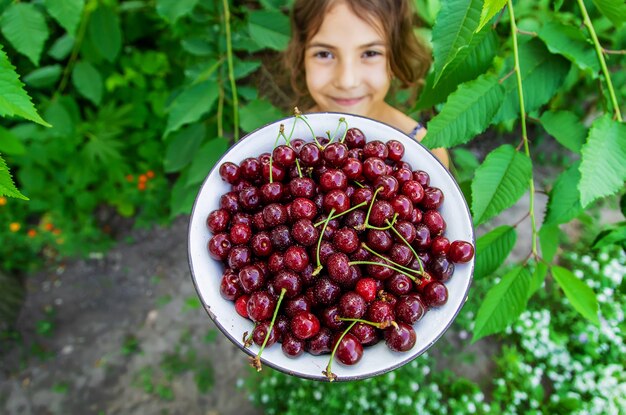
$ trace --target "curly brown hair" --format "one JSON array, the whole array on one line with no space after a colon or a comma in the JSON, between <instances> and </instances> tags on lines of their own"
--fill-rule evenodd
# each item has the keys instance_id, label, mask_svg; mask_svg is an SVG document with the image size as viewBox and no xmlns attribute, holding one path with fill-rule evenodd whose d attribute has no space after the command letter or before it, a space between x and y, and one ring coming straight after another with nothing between
<instances>
[{"instance_id":1,"label":"curly brown hair","mask_svg":"<svg viewBox=\"0 0 626 415\"><path fill-rule=\"evenodd\" d=\"M419 40L414 31L415 26L414 13L411 0L295 0L291 13L291 39L283 56L283 63L286 70L290 72L290 83L300 102L305 101L311 101L305 82L304 55L308 41L315 35L321 26L327 11L332 7L340 2L345 2L357 16L361 16L366 21L376 27L380 27L390 52L388 65L391 73L397 78L402 88L413 87L425 77L431 62L431 53L427 46Z\"/></svg>"}]
</instances>

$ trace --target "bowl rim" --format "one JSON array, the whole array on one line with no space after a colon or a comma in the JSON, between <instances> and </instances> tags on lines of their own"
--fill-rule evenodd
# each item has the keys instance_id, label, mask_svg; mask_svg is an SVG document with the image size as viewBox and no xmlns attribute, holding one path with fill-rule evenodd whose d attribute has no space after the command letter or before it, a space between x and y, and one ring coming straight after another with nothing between
<instances>
[{"instance_id":1,"label":"bowl rim","mask_svg":"<svg viewBox=\"0 0 626 415\"><path fill-rule=\"evenodd\" d=\"M201 194L207 181L215 169L219 167L223 159L238 146L244 142L246 138L271 125L279 124L296 117L292 115L269 122L244 135L226 150L215 163L199 187L196 195L188 222L187 239L188 262L194 287L204 309L218 329L235 345L250 357L256 357L256 353L241 344L219 320L211 310L211 306L205 302L198 284L193 265L191 245L191 227ZM467 301L470 289L473 283L475 264L475 255L470 262L469 275L465 291L462 296L462 300L445 326L432 341L416 351L409 354L406 359L402 359L398 362L381 369L357 375L338 376L334 381L343 382L362 380L388 373L405 365L423 354L435 344L449 329ZM310 115L343 115L381 124L396 131L410 139L429 153L437 163L439 163L451 180L461 197L467 215L470 219L471 243L475 248L476 240L475 226L473 222L471 212L466 199L459 185L453 175L431 151L419 141L401 130L384 122L360 115L346 113L325 111L305 113L301 114L306 117ZM260 359L262 364L289 375L309 380L322 381L331 381L323 376L317 376L292 370L268 360L261 355Z\"/></svg>"}]
</instances>

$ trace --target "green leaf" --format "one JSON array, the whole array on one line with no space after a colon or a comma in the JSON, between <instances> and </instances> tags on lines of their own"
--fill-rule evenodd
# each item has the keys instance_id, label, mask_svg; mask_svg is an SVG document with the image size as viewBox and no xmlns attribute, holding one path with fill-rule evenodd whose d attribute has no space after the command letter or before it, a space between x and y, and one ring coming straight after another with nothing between
<instances>
[{"instance_id":1,"label":"green leaf","mask_svg":"<svg viewBox=\"0 0 626 415\"><path fill-rule=\"evenodd\" d=\"M218 87L216 83L208 81L193 85L177 96L170 106L167 111L169 113L168 118L167 125L164 136L179 129L181 126L198 121L206 112L210 111L218 96Z\"/></svg>"},{"instance_id":2,"label":"green leaf","mask_svg":"<svg viewBox=\"0 0 626 415\"><path fill-rule=\"evenodd\" d=\"M5 129L4 127L0 126L0 153L12 155L20 155L25 154L26 148L20 139L9 130Z\"/></svg>"},{"instance_id":3,"label":"green leaf","mask_svg":"<svg viewBox=\"0 0 626 415\"><path fill-rule=\"evenodd\" d=\"M503 331L508 325L515 321L524 310L528 301L531 278L530 270L527 267L517 266L502 277L501 281L489 290L478 311L476 317L472 342L488 335Z\"/></svg>"},{"instance_id":4,"label":"green leaf","mask_svg":"<svg viewBox=\"0 0 626 415\"><path fill-rule=\"evenodd\" d=\"M561 87L571 65L568 61L559 55L552 55L540 40L534 39L519 45L519 56L525 109L527 114L538 109L549 101ZM504 102L500 110L493 119L494 124L513 120L519 117L520 113L519 106L519 96L517 88L517 79L515 75L508 77L503 83L505 94ZM513 60L511 56L507 61L501 76L506 76L513 67Z\"/></svg>"},{"instance_id":5,"label":"green leaf","mask_svg":"<svg viewBox=\"0 0 626 415\"><path fill-rule=\"evenodd\" d=\"M35 66L39 66L39 60L46 40L49 34L44 15L32 4L28 3L12 3L4 12L0 18L0 24L2 33L15 49L20 53L28 57Z\"/></svg>"},{"instance_id":6,"label":"green leaf","mask_svg":"<svg viewBox=\"0 0 626 415\"><path fill-rule=\"evenodd\" d=\"M184 50L193 55L198 56L211 56L215 54L214 46L204 37L192 37L190 38L186 38L181 40L181 45Z\"/></svg>"},{"instance_id":7,"label":"green leaf","mask_svg":"<svg viewBox=\"0 0 626 415\"><path fill-rule=\"evenodd\" d=\"M603 248L607 246L614 245L618 244L624 246L626 245L626 223L622 222L616 226L604 230L597 236L592 244L592 249L599 249Z\"/></svg>"},{"instance_id":8,"label":"green leaf","mask_svg":"<svg viewBox=\"0 0 626 415\"><path fill-rule=\"evenodd\" d=\"M180 18L191 13L198 2L198 0L157 0L156 5L156 9L158 14L169 23L173 25Z\"/></svg>"},{"instance_id":9,"label":"green leaf","mask_svg":"<svg viewBox=\"0 0 626 415\"><path fill-rule=\"evenodd\" d=\"M30 200L22 194L16 187L14 183L8 167L0 154L0 196L6 196L26 200Z\"/></svg>"},{"instance_id":10,"label":"green leaf","mask_svg":"<svg viewBox=\"0 0 626 415\"><path fill-rule=\"evenodd\" d=\"M577 277L568 269L558 266L552 266L551 271L552 275L563 290L566 296L576 311L595 325L599 327L598 306L597 298L590 287Z\"/></svg>"},{"instance_id":11,"label":"green leaf","mask_svg":"<svg viewBox=\"0 0 626 415\"><path fill-rule=\"evenodd\" d=\"M75 40L71 35L65 34L57 39L52 45L48 51L48 55L58 61L64 60L68 57L71 52L74 45Z\"/></svg>"},{"instance_id":12,"label":"green leaf","mask_svg":"<svg viewBox=\"0 0 626 415\"><path fill-rule=\"evenodd\" d=\"M199 190L199 185L188 186L185 184L188 179L187 170L181 175L172 188L170 202L170 216L172 219L181 214L189 215L191 212L192 207Z\"/></svg>"},{"instance_id":13,"label":"green leaf","mask_svg":"<svg viewBox=\"0 0 626 415\"><path fill-rule=\"evenodd\" d=\"M543 260L549 263L553 260L556 253L558 249L560 240L560 230L558 225L549 225L543 224L539 231L539 239L541 250Z\"/></svg>"},{"instance_id":14,"label":"green leaf","mask_svg":"<svg viewBox=\"0 0 626 415\"><path fill-rule=\"evenodd\" d=\"M445 101L448 96L462 83L475 79L480 75L486 72L490 67L496 54L498 46L498 38L496 32L489 30L484 30L474 35L467 48L461 49L455 58L448 66L445 73L434 86L435 73L431 71L426 80L426 85L420 96L416 109L428 109L435 105Z\"/></svg>"},{"instance_id":15,"label":"green leaf","mask_svg":"<svg viewBox=\"0 0 626 415\"><path fill-rule=\"evenodd\" d=\"M484 0L483 8L482 9L480 22L477 31L480 31L497 13L503 9L507 2L507 0Z\"/></svg>"},{"instance_id":16,"label":"green leaf","mask_svg":"<svg viewBox=\"0 0 626 415\"><path fill-rule=\"evenodd\" d=\"M454 175L458 182L464 182L472 179L475 171L480 164L475 154L465 148L459 147L451 150L451 154L453 162L452 163Z\"/></svg>"},{"instance_id":17,"label":"green leaf","mask_svg":"<svg viewBox=\"0 0 626 415\"><path fill-rule=\"evenodd\" d=\"M605 15L615 26L620 27L626 20L626 3L622 0L593 0L593 2L603 15Z\"/></svg>"},{"instance_id":18,"label":"green leaf","mask_svg":"<svg viewBox=\"0 0 626 415\"><path fill-rule=\"evenodd\" d=\"M576 115L569 111L547 111L542 114L540 120L542 125L548 133L552 136L562 145L575 153L579 153L585 140L587 134L587 130Z\"/></svg>"},{"instance_id":19,"label":"green leaf","mask_svg":"<svg viewBox=\"0 0 626 415\"><path fill-rule=\"evenodd\" d=\"M427 134L422 143L430 148L452 147L466 142L487 128L500 107L503 97L503 90L496 77L490 74L485 74L472 81L460 85L456 91L450 95L441 112L428 123Z\"/></svg>"},{"instance_id":20,"label":"green leaf","mask_svg":"<svg viewBox=\"0 0 626 415\"><path fill-rule=\"evenodd\" d=\"M592 43L588 40L583 31L573 26L564 24L555 20L550 20L541 29L537 35L544 41L547 46L549 51L553 53L563 55L584 71L588 71L593 78L597 78L600 70L600 65Z\"/></svg>"},{"instance_id":21,"label":"green leaf","mask_svg":"<svg viewBox=\"0 0 626 415\"><path fill-rule=\"evenodd\" d=\"M24 77L24 82L28 85L32 87L39 88L43 88L51 86L55 84L59 79L61 75L62 71L62 67L58 64L54 64L36 69L25 76Z\"/></svg>"},{"instance_id":22,"label":"green leaf","mask_svg":"<svg viewBox=\"0 0 626 415\"><path fill-rule=\"evenodd\" d=\"M85 3L85 0L45 0L44 3L49 13L69 34L74 35L80 21Z\"/></svg>"},{"instance_id":23,"label":"green leaf","mask_svg":"<svg viewBox=\"0 0 626 415\"><path fill-rule=\"evenodd\" d=\"M548 271L548 265L542 262L537 263L532 275L529 289L528 298L532 297L532 296L543 284Z\"/></svg>"},{"instance_id":24,"label":"green leaf","mask_svg":"<svg viewBox=\"0 0 626 415\"><path fill-rule=\"evenodd\" d=\"M88 62L77 62L72 73L72 83L80 94L91 101L96 105L99 105L101 101L103 92L103 81L101 76L97 69Z\"/></svg>"},{"instance_id":25,"label":"green leaf","mask_svg":"<svg viewBox=\"0 0 626 415\"><path fill-rule=\"evenodd\" d=\"M474 223L478 225L497 215L502 211L512 206L522 196L529 186L532 173L532 163L526 155L517 151L511 145L502 145L488 154L482 165L477 169L472 185L472 209L474 216Z\"/></svg>"},{"instance_id":26,"label":"green leaf","mask_svg":"<svg viewBox=\"0 0 626 415\"><path fill-rule=\"evenodd\" d=\"M593 122L586 142L581 151L582 161L580 167L581 177L579 185L582 206L585 208L598 198L612 195L623 189L626 176L626 124L612 120L608 113Z\"/></svg>"},{"instance_id":27,"label":"green leaf","mask_svg":"<svg viewBox=\"0 0 626 415\"><path fill-rule=\"evenodd\" d=\"M164 169L166 173L176 172L181 170L191 162L197 154L197 152L205 138L206 134L205 124L197 123L186 127L175 134L169 141L164 160Z\"/></svg>"},{"instance_id":28,"label":"green leaf","mask_svg":"<svg viewBox=\"0 0 626 415\"><path fill-rule=\"evenodd\" d=\"M222 137L215 137L204 144L200 150L195 154L189 170L188 179L185 185L194 185L202 182L206 177L215 164L226 151L228 148L228 140Z\"/></svg>"},{"instance_id":29,"label":"green leaf","mask_svg":"<svg viewBox=\"0 0 626 415\"><path fill-rule=\"evenodd\" d=\"M122 43L122 32L118 15L108 7L101 5L91 14L88 26L88 31L91 42L100 55L110 62L114 62L121 49Z\"/></svg>"},{"instance_id":30,"label":"green leaf","mask_svg":"<svg viewBox=\"0 0 626 415\"><path fill-rule=\"evenodd\" d=\"M0 43L0 91L3 91L0 95L0 116L7 117L19 116L47 127L51 126L40 117L24 87L13 67L7 57Z\"/></svg>"},{"instance_id":31,"label":"green leaf","mask_svg":"<svg viewBox=\"0 0 626 415\"><path fill-rule=\"evenodd\" d=\"M74 123L70 115L64 105L57 100L51 103L45 112L45 117L54 125L50 131L50 134L54 137L62 137L66 138L74 132Z\"/></svg>"},{"instance_id":32,"label":"green leaf","mask_svg":"<svg viewBox=\"0 0 626 415\"><path fill-rule=\"evenodd\" d=\"M261 65L261 61L241 61L235 60L234 73L235 79L240 79L245 77L257 70Z\"/></svg>"},{"instance_id":33,"label":"green leaf","mask_svg":"<svg viewBox=\"0 0 626 415\"><path fill-rule=\"evenodd\" d=\"M285 115L282 112L267 101L260 99L252 101L240 109L240 126L243 131L247 132L251 132L264 125L275 121Z\"/></svg>"},{"instance_id":34,"label":"green leaf","mask_svg":"<svg viewBox=\"0 0 626 415\"><path fill-rule=\"evenodd\" d=\"M277 11L253 11L249 13L248 28L252 39L261 46L279 51L285 50L290 38L290 25L288 17L282 13Z\"/></svg>"},{"instance_id":35,"label":"green leaf","mask_svg":"<svg viewBox=\"0 0 626 415\"><path fill-rule=\"evenodd\" d=\"M578 190L578 186L581 176L579 170L580 163L576 162L567 169L561 173L555 182L553 187L549 194L549 198L544 223L548 225L566 223L580 215L583 211L580 201L580 194Z\"/></svg>"},{"instance_id":36,"label":"green leaf","mask_svg":"<svg viewBox=\"0 0 626 415\"><path fill-rule=\"evenodd\" d=\"M482 7L482 0L447 0L442 2L441 8L436 18L435 24L432 31L432 38L434 61L435 84L439 81L447 67L454 59L460 49L468 46L479 24Z\"/></svg>"},{"instance_id":37,"label":"green leaf","mask_svg":"<svg viewBox=\"0 0 626 415\"><path fill-rule=\"evenodd\" d=\"M476 243L475 267L474 274L475 278L478 279L488 276L495 272L506 259L512 250L515 244L517 235L515 228L507 225L503 225L492 230L479 238Z\"/></svg>"}]
</instances>

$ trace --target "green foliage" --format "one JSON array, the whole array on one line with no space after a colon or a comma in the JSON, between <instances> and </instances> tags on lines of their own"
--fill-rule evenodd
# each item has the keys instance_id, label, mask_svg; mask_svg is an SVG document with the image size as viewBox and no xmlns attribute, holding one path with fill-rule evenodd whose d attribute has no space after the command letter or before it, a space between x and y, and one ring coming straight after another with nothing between
<instances>
[{"instance_id":1,"label":"green foliage","mask_svg":"<svg viewBox=\"0 0 626 415\"><path fill-rule=\"evenodd\" d=\"M487 335L500 332L517 319L521 313L525 310L532 276L528 268L521 266L516 266L503 276L501 280L489 290L478 312L474 329L474 341L475 341Z\"/></svg>"}]
</instances>

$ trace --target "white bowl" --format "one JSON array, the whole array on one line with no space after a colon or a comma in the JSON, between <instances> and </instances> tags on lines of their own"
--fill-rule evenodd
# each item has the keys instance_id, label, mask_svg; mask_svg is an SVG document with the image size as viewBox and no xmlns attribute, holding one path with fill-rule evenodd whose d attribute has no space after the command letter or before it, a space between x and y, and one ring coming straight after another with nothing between
<instances>
[{"instance_id":1,"label":"white bowl","mask_svg":"<svg viewBox=\"0 0 626 415\"><path fill-rule=\"evenodd\" d=\"M259 349L254 343L249 349L243 346L242 336L245 331L252 333L253 323L237 314L233 303L222 298L219 290L223 267L222 263L211 258L208 253L207 244L211 236L206 225L207 214L219 207L219 196L230 190L230 185L224 182L219 175L219 167L223 162L230 161L238 164L247 157L254 157L272 150L281 124L285 125L285 131L288 135L296 121L294 137L312 141L311 132L302 120L291 117L267 125L249 134L232 146L215 165L205 180L196 198L190 220L188 245L190 266L194 284L205 309L220 330L248 355L255 356ZM468 206L456 182L448 171L426 148L400 131L386 124L363 117L337 113L315 113L305 115L317 136L325 136L327 131L335 132L340 118L344 117L350 127L356 127L363 131L368 141L376 139L383 141L394 139L403 143L405 147L404 159L414 168L426 171L430 175L431 185L441 188L445 197L440 212L448 225L444 235L451 241L464 240L475 244L474 230ZM414 326L417 337L416 345L408 352L393 352L382 341L371 347L364 348L363 358L356 365L346 366L334 360L332 370L339 381L363 379L384 373L404 365L423 353L435 343L449 327L466 301L473 274L474 259L464 264L456 264L453 276L446 284L449 294L447 303L441 307L431 309ZM287 357L281 350L279 343L265 349L261 358L263 364L298 377L319 380L328 380L322 373L326 368L330 355L315 356L306 352L296 358Z\"/></svg>"}]
</instances>

